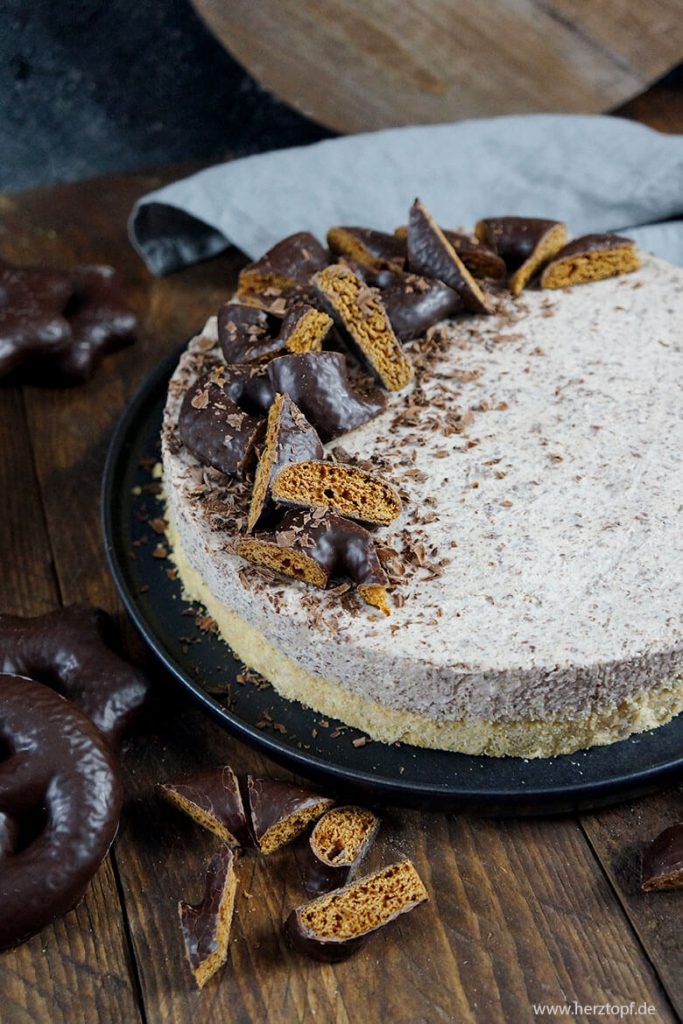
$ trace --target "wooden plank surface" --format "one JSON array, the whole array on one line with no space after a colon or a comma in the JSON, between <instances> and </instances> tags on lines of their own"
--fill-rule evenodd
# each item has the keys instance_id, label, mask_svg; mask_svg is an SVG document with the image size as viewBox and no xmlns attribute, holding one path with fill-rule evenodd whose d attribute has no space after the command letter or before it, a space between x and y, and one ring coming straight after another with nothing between
<instances>
[{"instance_id":1,"label":"wooden plank surface","mask_svg":"<svg viewBox=\"0 0 683 1024\"><path fill-rule=\"evenodd\" d=\"M177 925L176 900L199 897L203 867L215 841L156 799L154 783L197 767L229 761L239 770L282 773L210 723L176 694L171 683L152 669L165 695L147 734L131 739L125 756L127 804L112 864L106 863L78 910L25 946L0 958L3 1023L96 1021L206 1022L430 1022L531 1021L533 1003L653 1003L657 1022L683 1017L680 904L675 895L644 896L638 891L639 851L644 841L682 813L681 788L580 818L495 821L383 808L384 829L373 855L376 865L405 854L412 856L432 895L431 902L380 935L349 962L335 966L315 964L289 951L280 935L280 921L302 897L299 850L291 847L266 860L247 853L239 864L240 886L230 959L222 975L197 994L185 967ZM144 328L137 346L110 359L85 387L61 392L0 387L0 491L4 498L0 534L4 570L0 591L3 609L36 614L60 602L87 600L119 612L105 564L99 530L99 485L106 444L125 402L151 367L199 325L229 291L241 258L234 253L158 282L151 279L125 241L125 217L135 197L161 183L159 176L142 174L33 192L0 200L0 254L13 260L61 263L107 259L120 267ZM130 649L141 650L128 629ZM652 118L663 116L653 103Z\"/></svg>"},{"instance_id":2,"label":"wooden plank surface","mask_svg":"<svg viewBox=\"0 0 683 1024\"><path fill-rule=\"evenodd\" d=\"M679 62L683 53L683 25L679 0L637 5L625 0L491 0L479 4L461 0L339 0L333 5L297 0L192 0L194 7L224 46L270 91L329 128L348 133L416 123L438 123L472 117L541 111L599 113L633 97Z\"/></svg>"}]
</instances>

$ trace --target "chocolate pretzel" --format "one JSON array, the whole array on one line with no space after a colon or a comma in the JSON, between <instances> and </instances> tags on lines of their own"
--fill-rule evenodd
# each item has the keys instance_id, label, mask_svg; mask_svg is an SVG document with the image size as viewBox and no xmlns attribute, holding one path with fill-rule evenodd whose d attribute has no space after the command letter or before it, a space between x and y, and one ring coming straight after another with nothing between
<instances>
[{"instance_id":1,"label":"chocolate pretzel","mask_svg":"<svg viewBox=\"0 0 683 1024\"><path fill-rule=\"evenodd\" d=\"M157 789L161 796L230 846L241 846L250 845L247 821L237 778L232 768L228 765L199 772L178 780L158 785Z\"/></svg>"},{"instance_id":2,"label":"chocolate pretzel","mask_svg":"<svg viewBox=\"0 0 683 1024\"><path fill-rule=\"evenodd\" d=\"M0 616L0 672L29 677L45 683L77 705L109 740L116 743L140 713L149 695L149 683L141 672L114 652L104 640L109 618L98 609L74 605L32 618L25 618L4 614Z\"/></svg>"},{"instance_id":3,"label":"chocolate pretzel","mask_svg":"<svg viewBox=\"0 0 683 1024\"><path fill-rule=\"evenodd\" d=\"M74 907L102 862L116 834L122 803L122 790L116 759L106 738L75 704L35 681L13 675L0 675L0 749L8 753L0 761L0 837L0 949L7 949L22 942Z\"/></svg>"}]
</instances>

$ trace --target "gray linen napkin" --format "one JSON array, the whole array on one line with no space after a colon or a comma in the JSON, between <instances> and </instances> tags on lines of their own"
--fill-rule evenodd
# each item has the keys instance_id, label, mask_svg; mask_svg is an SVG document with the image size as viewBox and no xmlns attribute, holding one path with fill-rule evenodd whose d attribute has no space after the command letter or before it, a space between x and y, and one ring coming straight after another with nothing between
<instances>
[{"instance_id":1,"label":"gray linen napkin","mask_svg":"<svg viewBox=\"0 0 683 1024\"><path fill-rule=\"evenodd\" d=\"M162 275L215 254L233 244L254 259L285 235L307 228L322 240L328 227L335 224L367 225L389 231L406 220L411 201L418 195L446 227L472 226L480 217L512 213L564 219L573 235L599 231L623 232L654 253L683 266L683 219L683 182L683 136L664 135L634 122L606 116L520 115L396 129L356 135L245 158L213 167L147 195L136 202L129 224L131 241L154 274Z\"/></svg>"}]
</instances>

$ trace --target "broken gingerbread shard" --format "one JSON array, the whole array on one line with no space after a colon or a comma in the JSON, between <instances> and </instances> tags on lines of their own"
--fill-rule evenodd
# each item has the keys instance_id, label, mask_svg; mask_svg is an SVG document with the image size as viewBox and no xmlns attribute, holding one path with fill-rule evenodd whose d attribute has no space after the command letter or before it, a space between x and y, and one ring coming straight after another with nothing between
<instances>
[{"instance_id":1,"label":"broken gingerbread shard","mask_svg":"<svg viewBox=\"0 0 683 1024\"><path fill-rule=\"evenodd\" d=\"M428 894L412 863L408 860L403 860L302 905L291 912L284 925L285 936L296 950L318 960L333 962L345 959L362 946L371 934L429 899Z\"/></svg>"},{"instance_id":2,"label":"broken gingerbread shard","mask_svg":"<svg viewBox=\"0 0 683 1024\"><path fill-rule=\"evenodd\" d=\"M643 854L642 869L642 889L646 891L665 890L683 888L683 822L679 822L663 831L648 845Z\"/></svg>"},{"instance_id":3,"label":"broken gingerbread shard","mask_svg":"<svg viewBox=\"0 0 683 1024\"><path fill-rule=\"evenodd\" d=\"M558 251L542 273L541 280L541 288L561 288L595 281L635 271L641 266L635 242L622 236L606 234L589 234L573 240Z\"/></svg>"},{"instance_id":4,"label":"broken gingerbread shard","mask_svg":"<svg viewBox=\"0 0 683 1024\"><path fill-rule=\"evenodd\" d=\"M504 260L488 246L464 232L442 228L443 233L465 266L475 278L498 280L506 276L507 270ZM401 226L394 231L395 235L400 238L407 238L408 226Z\"/></svg>"},{"instance_id":5,"label":"broken gingerbread shard","mask_svg":"<svg viewBox=\"0 0 683 1024\"><path fill-rule=\"evenodd\" d=\"M325 268L314 276L314 283L320 296L349 340L385 388L394 391L402 390L413 379L412 367L394 331L378 291L368 285L345 264L336 264Z\"/></svg>"},{"instance_id":6,"label":"broken gingerbread shard","mask_svg":"<svg viewBox=\"0 0 683 1024\"><path fill-rule=\"evenodd\" d=\"M419 275L436 278L455 290L461 297L467 311L478 313L490 313L492 308L488 299L447 238L432 216L419 199L416 199L411 207L407 241L409 270Z\"/></svg>"},{"instance_id":7,"label":"broken gingerbread shard","mask_svg":"<svg viewBox=\"0 0 683 1024\"><path fill-rule=\"evenodd\" d=\"M354 466L319 460L293 461L273 475L270 494L275 503L296 508L328 509L348 518L370 525L389 525L400 515L402 508L400 496L394 487L376 475Z\"/></svg>"},{"instance_id":8,"label":"broken gingerbread shard","mask_svg":"<svg viewBox=\"0 0 683 1024\"><path fill-rule=\"evenodd\" d=\"M335 578L348 578L354 583L360 596L366 603L378 608L386 614L390 614L386 590L389 581L380 561L372 535L362 526L325 510L287 512L275 530L238 540L236 550L240 556L253 563L319 588L325 588Z\"/></svg>"},{"instance_id":9,"label":"broken gingerbread shard","mask_svg":"<svg viewBox=\"0 0 683 1024\"><path fill-rule=\"evenodd\" d=\"M334 800L302 787L284 781L268 778L255 778L249 774L247 782L248 795L253 834L260 852L270 854L300 835L306 828L334 805Z\"/></svg>"},{"instance_id":10,"label":"broken gingerbread shard","mask_svg":"<svg viewBox=\"0 0 683 1024\"><path fill-rule=\"evenodd\" d=\"M372 419L384 410L386 403L385 395L377 387L365 396L352 387L348 377L346 359L342 353L327 351L323 352L310 352L277 357L268 364L268 377L273 393L287 393L317 431L324 442L337 438Z\"/></svg>"},{"instance_id":11,"label":"broken gingerbread shard","mask_svg":"<svg viewBox=\"0 0 683 1024\"><path fill-rule=\"evenodd\" d=\"M224 356L228 364L257 363L288 352L319 351L332 323L331 317L307 304L296 303L282 319L256 307L232 302L222 305L218 315L218 338Z\"/></svg>"},{"instance_id":12,"label":"broken gingerbread shard","mask_svg":"<svg viewBox=\"0 0 683 1024\"><path fill-rule=\"evenodd\" d=\"M35 617L27 618L5 614L0 615L0 672L42 680L80 708L113 745L119 742L124 734L140 716L150 696L150 684L142 672L111 648L108 641L111 628L109 617L98 608L73 605Z\"/></svg>"},{"instance_id":13,"label":"broken gingerbread shard","mask_svg":"<svg viewBox=\"0 0 683 1024\"><path fill-rule=\"evenodd\" d=\"M305 884L306 890L311 893L323 893L341 887L353 879L374 841L380 825L379 818L369 810L356 806L334 807L320 818L310 835L306 853Z\"/></svg>"},{"instance_id":14,"label":"broken gingerbread shard","mask_svg":"<svg viewBox=\"0 0 683 1024\"><path fill-rule=\"evenodd\" d=\"M475 229L478 238L493 249L504 261L511 275L510 286L513 295L519 295L534 274L544 266L565 244L567 235L565 223L547 219L517 216L504 216L484 219L478 222Z\"/></svg>"},{"instance_id":15,"label":"broken gingerbread shard","mask_svg":"<svg viewBox=\"0 0 683 1024\"><path fill-rule=\"evenodd\" d=\"M276 244L259 259L249 264L240 272L238 282L238 291L241 296L255 298L274 298L308 294L311 290L311 280L314 274L326 266L329 261L329 253L310 232L302 231L287 237Z\"/></svg>"},{"instance_id":16,"label":"broken gingerbread shard","mask_svg":"<svg viewBox=\"0 0 683 1024\"><path fill-rule=\"evenodd\" d=\"M197 904L189 904L183 901L179 902L178 909L185 952L196 984L201 989L227 960L229 938L234 908L237 883L234 865L234 854L229 846L223 846L210 862L207 872L203 899Z\"/></svg>"},{"instance_id":17,"label":"broken gingerbread shard","mask_svg":"<svg viewBox=\"0 0 683 1024\"><path fill-rule=\"evenodd\" d=\"M328 246L333 255L346 257L376 269L387 268L402 270L406 261L406 241L396 235L364 227L337 226L330 229L327 234Z\"/></svg>"},{"instance_id":18,"label":"broken gingerbread shard","mask_svg":"<svg viewBox=\"0 0 683 1024\"><path fill-rule=\"evenodd\" d=\"M256 470L247 522L247 532L253 531L271 497L271 484L278 472L291 463L323 459L324 449L318 433L287 394L277 394L269 411L265 439Z\"/></svg>"},{"instance_id":19,"label":"broken gingerbread shard","mask_svg":"<svg viewBox=\"0 0 683 1024\"><path fill-rule=\"evenodd\" d=\"M199 772L175 781L159 784L157 788L161 796L230 846L241 846L250 845L248 825L237 778L231 767L227 765Z\"/></svg>"},{"instance_id":20,"label":"broken gingerbread shard","mask_svg":"<svg viewBox=\"0 0 683 1024\"><path fill-rule=\"evenodd\" d=\"M202 376L185 393L178 420L179 435L187 450L201 462L231 476L242 476L254 457L256 444L263 432L263 419L248 415L226 392L227 379L223 370L219 367Z\"/></svg>"}]
</instances>

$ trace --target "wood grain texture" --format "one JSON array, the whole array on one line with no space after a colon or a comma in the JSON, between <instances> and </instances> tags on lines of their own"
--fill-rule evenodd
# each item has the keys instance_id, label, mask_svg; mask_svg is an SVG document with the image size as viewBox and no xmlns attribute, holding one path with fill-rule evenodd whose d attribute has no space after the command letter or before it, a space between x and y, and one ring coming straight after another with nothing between
<instances>
[{"instance_id":1,"label":"wood grain texture","mask_svg":"<svg viewBox=\"0 0 683 1024\"><path fill-rule=\"evenodd\" d=\"M638 6L625 0L491 0L476 4L459 0L338 0L334 5L305 0L192 0L195 8L221 42L267 89L324 125L346 133L406 124L443 122L487 115L526 112L602 112L630 99L679 61L683 52L683 24L679 0L663 0Z\"/></svg>"},{"instance_id":2,"label":"wood grain texture","mask_svg":"<svg viewBox=\"0 0 683 1024\"><path fill-rule=\"evenodd\" d=\"M0 1018L11 1022L135 1021L141 1013L150 1024L336 1022L354 1024L359 1020L435 1024L532 1021L532 1003L653 1003L656 1021L674 1021L682 1011L680 900L665 894L642 895L638 890L638 853L643 843L681 813L681 789L580 818L504 822L380 808L384 828L368 867L410 855L431 892L432 901L378 935L351 961L335 966L315 964L290 951L281 938L280 925L290 908L303 900L300 845L263 859L247 852L240 861L237 907L228 964L201 994L196 991L184 961L177 921L177 901L200 896L203 871L216 840L157 798L154 784L197 768L229 761L241 772L285 774L217 728L179 697L171 681L153 668L161 698L147 733L130 739L125 757L127 801L113 862L104 866L79 909L24 947L0 958L0 978L6 998ZM0 488L8 500L0 531L5 572L0 585L2 606L17 612L40 612L60 601L89 600L120 613L105 565L99 530L99 484L106 445L119 413L148 370L201 324L230 289L242 259L235 253L154 282L127 244L124 221L135 197L177 174L173 169L162 176L138 175L36 191L0 201L0 255L27 262L113 261L124 273L128 295L141 317L142 337L135 346L108 359L92 382L68 392L0 387ZM116 880L124 899L124 914L117 899ZM129 648L140 650L128 629ZM664 116L650 104L650 117Z\"/></svg>"}]
</instances>

